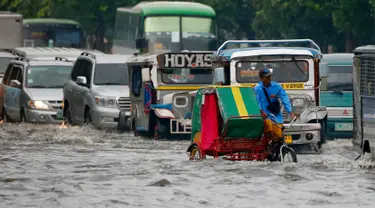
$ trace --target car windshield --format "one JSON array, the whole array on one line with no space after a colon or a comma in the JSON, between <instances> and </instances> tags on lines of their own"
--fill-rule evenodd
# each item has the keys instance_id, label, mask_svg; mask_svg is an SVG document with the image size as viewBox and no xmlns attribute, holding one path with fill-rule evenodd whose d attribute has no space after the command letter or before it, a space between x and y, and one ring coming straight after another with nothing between
<instances>
[{"instance_id":1,"label":"car windshield","mask_svg":"<svg viewBox=\"0 0 375 208\"><path fill-rule=\"evenodd\" d=\"M31 88L63 88L63 84L68 80L72 69L72 66L30 66L32 67L28 67L28 71L26 81L26 87Z\"/></svg>"},{"instance_id":2,"label":"car windshield","mask_svg":"<svg viewBox=\"0 0 375 208\"><path fill-rule=\"evenodd\" d=\"M95 69L94 80L94 84L97 85L128 85L128 74L127 67L125 63L117 64L96 64Z\"/></svg>"},{"instance_id":3,"label":"car windshield","mask_svg":"<svg viewBox=\"0 0 375 208\"><path fill-rule=\"evenodd\" d=\"M236 80L240 83L255 83L259 82L259 70L266 68L270 68L273 72L272 80L278 82L304 82L308 81L308 73L309 65L307 61L298 60L294 61L286 61L270 61L266 62L260 61L254 61L248 62L250 61L237 62L236 67Z\"/></svg>"},{"instance_id":4,"label":"car windshield","mask_svg":"<svg viewBox=\"0 0 375 208\"><path fill-rule=\"evenodd\" d=\"M216 49L216 24L215 20L211 18L201 17L157 16L153 17L147 17L144 22L145 28L145 33L149 43L150 50L153 51L178 50L182 42L183 49L188 50L212 50ZM199 22L199 24L195 23Z\"/></svg>"},{"instance_id":5,"label":"car windshield","mask_svg":"<svg viewBox=\"0 0 375 208\"><path fill-rule=\"evenodd\" d=\"M15 58L4 57L0 57L0 73L4 74L8 66L9 62L13 59Z\"/></svg>"},{"instance_id":6,"label":"car windshield","mask_svg":"<svg viewBox=\"0 0 375 208\"><path fill-rule=\"evenodd\" d=\"M352 91L353 89L353 75L352 70L353 72L353 66L329 66L329 75L327 78L327 89L322 89L322 91Z\"/></svg>"},{"instance_id":7,"label":"car windshield","mask_svg":"<svg viewBox=\"0 0 375 208\"><path fill-rule=\"evenodd\" d=\"M179 68L177 69L162 69L161 72L161 78L163 83L168 84L212 84L213 80L212 69L206 69L192 68L194 69L186 68Z\"/></svg>"}]
</instances>

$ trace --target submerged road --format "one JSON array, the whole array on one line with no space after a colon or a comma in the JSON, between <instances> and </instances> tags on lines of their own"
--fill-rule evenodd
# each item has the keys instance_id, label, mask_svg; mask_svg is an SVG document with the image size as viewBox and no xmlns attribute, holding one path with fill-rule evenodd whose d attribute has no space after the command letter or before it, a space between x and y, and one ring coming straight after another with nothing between
<instances>
[{"instance_id":1,"label":"submerged road","mask_svg":"<svg viewBox=\"0 0 375 208\"><path fill-rule=\"evenodd\" d=\"M288 164L264 162L250 162L246 161L236 162L209 159L201 162L189 161L185 152L190 141L159 141L137 138L130 135L96 130L90 127L74 127L61 129L57 126L22 124L0 124L0 207L129 207L168 207L172 208L183 207L247 207L278 207L341 207L375 207L375 163L365 158L355 161L357 154L351 150L351 140L337 140L326 143L321 154L298 154L298 164Z\"/></svg>"}]
</instances>

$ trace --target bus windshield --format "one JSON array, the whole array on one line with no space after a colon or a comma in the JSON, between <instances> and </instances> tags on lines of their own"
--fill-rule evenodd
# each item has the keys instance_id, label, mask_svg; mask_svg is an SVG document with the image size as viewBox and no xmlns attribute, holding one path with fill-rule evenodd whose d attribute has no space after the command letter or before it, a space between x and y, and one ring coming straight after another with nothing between
<instances>
[{"instance_id":1,"label":"bus windshield","mask_svg":"<svg viewBox=\"0 0 375 208\"><path fill-rule=\"evenodd\" d=\"M84 41L83 38L82 30L74 25L66 25L62 26L61 24L57 26L39 25L29 25L29 27L24 27L24 47L45 47L49 46L50 39L51 41L52 39L54 47L62 47L83 48Z\"/></svg>"},{"instance_id":2,"label":"bus windshield","mask_svg":"<svg viewBox=\"0 0 375 208\"><path fill-rule=\"evenodd\" d=\"M212 69L202 69L196 68L192 69L188 68L177 68L175 69L162 69L161 72L161 79L163 83L168 84L212 84L213 80Z\"/></svg>"},{"instance_id":3,"label":"bus windshield","mask_svg":"<svg viewBox=\"0 0 375 208\"><path fill-rule=\"evenodd\" d=\"M144 24L145 35L149 42L151 50L157 51L160 50L165 50L180 51L181 44L183 50L216 50L216 23L214 19L205 17L165 16L146 17Z\"/></svg>"},{"instance_id":4,"label":"bus windshield","mask_svg":"<svg viewBox=\"0 0 375 208\"><path fill-rule=\"evenodd\" d=\"M329 66L329 75L327 78L327 87L326 89L322 89L322 91L353 91L353 66Z\"/></svg>"},{"instance_id":5,"label":"bus windshield","mask_svg":"<svg viewBox=\"0 0 375 208\"><path fill-rule=\"evenodd\" d=\"M259 72L261 69L268 68L272 70L273 72L272 80L278 82L304 82L308 81L309 71L309 65L307 61L298 60L296 61L292 61L286 60L288 61L274 61L270 62L254 61L245 61L236 63L236 79L238 83L255 83L259 82Z\"/></svg>"}]
</instances>

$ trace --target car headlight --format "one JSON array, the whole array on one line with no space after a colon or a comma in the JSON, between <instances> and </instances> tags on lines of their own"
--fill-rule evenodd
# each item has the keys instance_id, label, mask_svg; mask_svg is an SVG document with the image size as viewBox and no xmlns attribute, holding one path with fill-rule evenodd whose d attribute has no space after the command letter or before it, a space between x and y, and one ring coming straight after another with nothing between
<instances>
[{"instance_id":1,"label":"car headlight","mask_svg":"<svg viewBox=\"0 0 375 208\"><path fill-rule=\"evenodd\" d=\"M117 100L116 97L109 97L99 96L95 96L95 100L96 104L102 107L114 108L118 108L117 104Z\"/></svg>"},{"instance_id":2,"label":"car headlight","mask_svg":"<svg viewBox=\"0 0 375 208\"><path fill-rule=\"evenodd\" d=\"M44 101L40 101L36 100L37 101L29 101L29 103L28 103L31 108L36 109L42 110L46 110L50 109L49 105Z\"/></svg>"},{"instance_id":3,"label":"car headlight","mask_svg":"<svg viewBox=\"0 0 375 208\"><path fill-rule=\"evenodd\" d=\"M294 100L293 98L292 105L296 107L300 107L304 106L305 102L304 104L304 99L300 98L295 98Z\"/></svg>"}]
</instances>

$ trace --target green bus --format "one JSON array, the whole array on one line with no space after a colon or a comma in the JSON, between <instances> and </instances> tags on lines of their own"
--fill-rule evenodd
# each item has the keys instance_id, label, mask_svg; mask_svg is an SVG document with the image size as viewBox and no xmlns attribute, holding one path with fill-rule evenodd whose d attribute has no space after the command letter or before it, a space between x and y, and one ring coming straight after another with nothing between
<instances>
[{"instance_id":1,"label":"green bus","mask_svg":"<svg viewBox=\"0 0 375 208\"><path fill-rule=\"evenodd\" d=\"M157 2L141 2L131 8L117 8L117 12L116 17L114 33L113 52L120 54L149 53L182 52L182 50L201 51L213 51L217 49L218 45L218 40L216 20L216 12L210 7L203 4L191 2L175 2L159 1Z\"/></svg>"},{"instance_id":2,"label":"green bus","mask_svg":"<svg viewBox=\"0 0 375 208\"><path fill-rule=\"evenodd\" d=\"M83 31L79 23L75 21L67 19L38 18L34 19L23 19L23 43L24 47L59 47L80 48L84 48L85 42Z\"/></svg>"}]
</instances>

